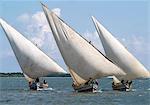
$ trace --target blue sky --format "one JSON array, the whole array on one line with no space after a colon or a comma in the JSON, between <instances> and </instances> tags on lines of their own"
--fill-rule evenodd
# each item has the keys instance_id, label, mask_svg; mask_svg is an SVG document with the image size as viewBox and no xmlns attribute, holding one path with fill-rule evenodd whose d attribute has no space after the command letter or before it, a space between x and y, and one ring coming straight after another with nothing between
<instances>
[{"instance_id":1,"label":"blue sky","mask_svg":"<svg viewBox=\"0 0 150 105\"><path fill-rule=\"evenodd\" d=\"M92 41L92 42L100 51L104 52L99 38L96 32L96 30L92 21L91 16L95 16L118 40L122 42L135 57L150 71L150 12L150 2L146 1L105 1L94 1L90 0L86 1L87 0L79 1L48 1L44 0L46 1L41 1L45 4L51 9L53 10L64 20L72 27L87 39ZM19 0L13 1L14 0L9 1L9 0L5 1L1 0L0 3L0 17L7 21L7 22L14 27L25 36L34 43L37 43L42 50L48 55L56 61L60 65L66 70L66 67L56 45L42 10L40 2L36 0L23 0L19 2ZM21 72L19 65L14 55L7 39L1 27L0 30L0 72Z\"/></svg>"}]
</instances>

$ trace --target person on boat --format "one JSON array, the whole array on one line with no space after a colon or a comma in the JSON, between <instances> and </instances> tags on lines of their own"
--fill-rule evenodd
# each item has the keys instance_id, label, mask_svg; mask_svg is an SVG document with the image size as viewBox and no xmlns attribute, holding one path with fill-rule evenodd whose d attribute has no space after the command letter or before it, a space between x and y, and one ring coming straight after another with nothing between
<instances>
[{"instance_id":1,"label":"person on boat","mask_svg":"<svg viewBox=\"0 0 150 105\"><path fill-rule=\"evenodd\" d=\"M112 84L113 87L115 85L113 81Z\"/></svg>"},{"instance_id":2,"label":"person on boat","mask_svg":"<svg viewBox=\"0 0 150 105\"><path fill-rule=\"evenodd\" d=\"M48 84L45 79L43 82L43 88L48 88Z\"/></svg>"},{"instance_id":3,"label":"person on boat","mask_svg":"<svg viewBox=\"0 0 150 105\"><path fill-rule=\"evenodd\" d=\"M32 90L37 90L37 84L35 82L31 82L30 80L29 84L29 88Z\"/></svg>"},{"instance_id":4,"label":"person on boat","mask_svg":"<svg viewBox=\"0 0 150 105\"><path fill-rule=\"evenodd\" d=\"M125 84L124 84L127 89L129 89L129 86L128 79Z\"/></svg>"},{"instance_id":5,"label":"person on boat","mask_svg":"<svg viewBox=\"0 0 150 105\"><path fill-rule=\"evenodd\" d=\"M39 78L36 78L35 82L38 83L39 82Z\"/></svg>"},{"instance_id":6,"label":"person on boat","mask_svg":"<svg viewBox=\"0 0 150 105\"><path fill-rule=\"evenodd\" d=\"M42 84L40 83L39 78L36 78L35 82L37 86L37 88L43 88Z\"/></svg>"},{"instance_id":7,"label":"person on boat","mask_svg":"<svg viewBox=\"0 0 150 105\"><path fill-rule=\"evenodd\" d=\"M32 84L30 80L29 82L29 85L27 86L31 87Z\"/></svg>"},{"instance_id":8,"label":"person on boat","mask_svg":"<svg viewBox=\"0 0 150 105\"><path fill-rule=\"evenodd\" d=\"M86 85L90 84L92 81L93 83L92 78L88 78L90 79L84 84Z\"/></svg>"},{"instance_id":9,"label":"person on boat","mask_svg":"<svg viewBox=\"0 0 150 105\"><path fill-rule=\"evenodd\" d=\"M124 80L121 80L121 83L124 84Z\"/></svg>"},{"instance_id":10,"label":"person on boat","mask_svg":"<svg viewBox=\"0 0 150 105\"><path fill-rule=\"evenodd\" d=\"M125 81L123 80L121 80L122 88L119 90L124 91L127 89L128 89L128 83L127 85L128 80L125 84Z\"/></svg>"},{"instance_id":11,"label":"person on boat","mask_svg":"<svg viewBox=\"0 0 150 105\"><path fill-rule=\"evenodd\" d=\"M129 83L129 86L131 86L132 82L131 80Z\"/></svg>"},{"instance_id":12,"label":"person on boat","mask_svg":"<svg viewBox=\"0 0 150 105\"><path fill-rule=\"evenodd\" d=\"M91 41L89 41L89 44L91 44Z\"/></svg>"},{"instance_id":13,"label":"person on boat","mask_svg":"<svg viewBox=\"0 0 150 105\"><path fill-rule=\"evenodd\" d=\"M129 89L131 87L132 81L127 81L126 84L128 87Z\"/></svg>"},{"instance_id":14,"label":"person on boat","mask_svg":"<svg viewBox=\"0 0 150 105\"><path fill-rule=\"evenodd\" d=\"M45 81L44 79L43 84L47 84L46 79Z\"/></svg>"},{"instance_id":15,"label":"person on boat","mask_svg":"<svg viewBox=\"0 0 150 105\"><path fill-rule=\"evenodd\" d=\"M72 87L75 87L76 86L74 81L73 80Z\"/></svg>"},{"instance_id":16,"label":"person on boat","mask_svg":"<svg viewBox=\"0 0 150 105\"><path fill-rule=\"evenodd\" d=\"M31 90L31 85L32 85L31 81L29 81L28 85Z\"/></svg>"},{"instance_id":17,"label":"person on boat","mask_svg":"<svg viewBox=\"0 0 150 105\"><path fill-rule=\"evenodd\" d=\"M98 85L98 81L96 80L95 79L95 84Z\"/></svg>"}]
</instances>

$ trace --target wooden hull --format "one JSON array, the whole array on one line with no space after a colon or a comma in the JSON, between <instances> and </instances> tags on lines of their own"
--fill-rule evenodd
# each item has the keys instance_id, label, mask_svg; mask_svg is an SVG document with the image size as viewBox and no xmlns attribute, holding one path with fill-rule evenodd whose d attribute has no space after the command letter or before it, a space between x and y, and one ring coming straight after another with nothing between
<instances>
[{"instance_id":1,"label":"wooden hull","mask_svg":"<svg viewBox=\"0 0 150 105\"><path fill-rule=\"evenodd\" d=\"M47 89L48 87L48 85L46 86L43 84L38 85L35 83L33 83L29 86L30 90L36 90Z\"/></svg>"},{"instance_id":2,"label":"wooden hull","mask_svg":"<svg viewBox=\"0 0 150 105\"><path fill-rule=\"evenodd\" d=\"M131 84L125 83L127 84L118 83L114 85L112 85L113 90L124 91L130 91L131 89Z\"/></svg>"},{"instance_id":3,"label":"wooden hull","mask_svg":"<svg viewBox=\"0 0 150 105\"><path fill-rule=\"evenodd\" d=\"M89 83L91 84L85 84L78 86L73 86L73 87L76 92L97 92L98 88L98 84L94 83Z\"/></svg>"}]
</instances>

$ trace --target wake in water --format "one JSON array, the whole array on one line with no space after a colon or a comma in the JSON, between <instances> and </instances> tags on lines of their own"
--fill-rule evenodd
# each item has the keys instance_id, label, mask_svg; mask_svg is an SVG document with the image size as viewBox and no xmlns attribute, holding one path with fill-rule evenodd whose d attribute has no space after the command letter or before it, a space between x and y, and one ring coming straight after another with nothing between
<instances>
[{"instance_id":1,"label":"wake in water","mask_svg":"<svg viewBox=\"0 0 150 105\"><path fill-rule=\"evenodd\" d=\"M135 89L131 89L131 91L136 92L134 91L138 91Z\"/></svg>"},{"instance_id":2,"label":"wake in water","mask_svg":"<svg viewBox=\"0 0 150 105\"><path fill-rule=\"evenodd\" d=\"M149 91L150 91L150 88L146 89Z\"/></svg>"},{"instance_id":3,"label":"wake in water","mask_svg":"<svg viewBox=\"0 0 150 105\"><path fill-rule=\"evenodd\" d=\"M100 88L99 90L97 90L93 93L102 93L102 90Z\"/></svg>"},{"instance_id":4,"label":"wake in water","mask_svg":"<svg viewBox=\"0 0 150 105\"><path fill-rule=\"evenodd\" d=\"M56 89L50 88L40 88L36 90L41 91L47 91L51 90L51 91Z\"/></svg>"}]
</instances>

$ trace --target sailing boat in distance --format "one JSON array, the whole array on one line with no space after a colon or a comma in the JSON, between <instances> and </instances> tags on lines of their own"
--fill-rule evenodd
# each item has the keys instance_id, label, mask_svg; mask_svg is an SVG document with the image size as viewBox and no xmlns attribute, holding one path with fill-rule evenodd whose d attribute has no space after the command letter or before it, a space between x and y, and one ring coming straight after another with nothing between
<instances>
[{"instance_id":1,"label":"sailing boat in distance","mask_svg":"<svg viewBox=\"0 0 150 105\"><path fill-rule=\"evenodd\" d=\"M17 31L11 26L2 19L0 19L0 24L5 33L14 53L21 68L28 82L32 82L36 80L35 79L40 77L55 73L66 73L55 61L50 58L38 48L32 43L28 40L20 33Z\"/></svg>"},{"instance_id":2,"label":"sailing boat in distance","mask_svg":"<svg viewBox=\"0 0 150 105\"><path fill-rule=\"evenodd\" d=\"M112 86L114 90L125 90L125 91L130 89L131 87L132 80L139 78L150 78L150 74L148 70L130 53L113 35L109 32L93 17L92 18L97 31L100 38L105 52L107 57L112 61L126 73L126 75L121 78L119 77L114 77L114 79L113 86ZM120 80L120 83L116 82L119 80Z\"/></svg>"},{"instance_id":3,"label":"sailing boat in distance","mask_svg":"<svg viewBox=\"0 0 150 105\"><path fill-rule=\"evenodd\" d=\"M56 42L58 47L65 62L67 66L73 80L73 84L72 85L75 90L75 91L82 92L88 91L93 92L97 90L98 86L96 79L102 78L102 77L114 75L119 76L125 75L125 73L119 68L111 62L104 56L94 47L85 39L81 36L68 25L54 13L48 9L45 5L42 4L42 7L48 22L51 29Z\"/></svg>"}]
</instances>

